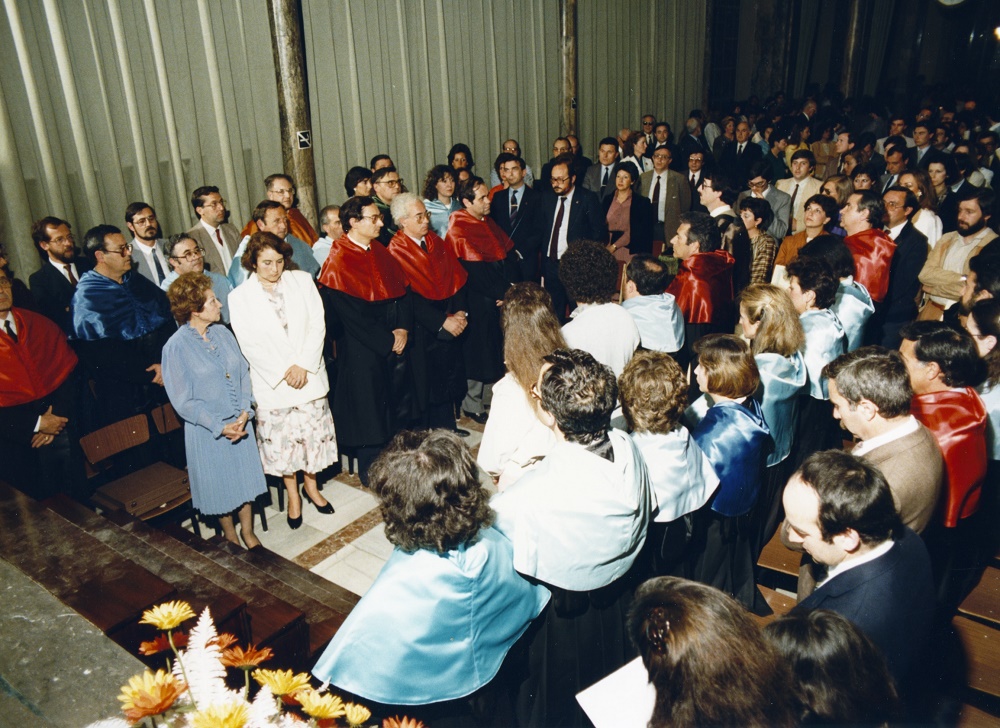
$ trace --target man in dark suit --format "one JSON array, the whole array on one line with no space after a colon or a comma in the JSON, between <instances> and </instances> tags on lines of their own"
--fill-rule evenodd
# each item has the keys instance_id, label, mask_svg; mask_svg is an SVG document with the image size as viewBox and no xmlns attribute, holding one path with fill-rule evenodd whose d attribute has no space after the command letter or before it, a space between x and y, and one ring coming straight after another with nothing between
<instances>
[{"instance_id":1,"label":"man in dark suit","mask_svg":"<svg viewBox=\"0 0 1000 728\"><path fill-rule=\"evenodd\" d=\"M877 468L860 458L836 449L812 454L786 484L783 497L786 519L782 530L783 538L807 552L818 566L827 568L825 578L820 578L818 588L800 601L795 610L830 609L850 620L880 648L897 683L903 686L930 628L935 602L929 555L919 536L903 526L885 477Z\"/></svg>"},{"instance_id":2,"label":"man in dark suit","mask_svg":"<svg viewBox=\"0 0 1000 728\"><path fill-rule=\"evenodd\" d=\"M490 215L498 225L515 242L515 249L520 261L522 277L526 280L539 280L539 249L541 241L534 220L540 201L540 193L528 186L525 182L526 164L522 158L508 153L502 153L497 159L500 178L508 184L507 188L497 192L491 202Z\"/></svg>"},{"instance_id":3,"label":"man in dark suit","mask_svg":"<svg viewBox=\"0 0 1000 728\"><path fill-rule=\"evenodd\" d=\"M891 349L897 349L901 341L898 331L903 325L916 318L918 311L916 299L921 284L918 277L927 260L929 248L926 236L914 227L910 221L919 210L919 201L911 190L897 185L888 189L882 196L887 216L886 232L897 245L890 266L888 290L885 300L876 306L873 322L868 327L870 343L876 343Z\"/></svg>"},{"instance_id":4,"label":"man in dark suit","mask_svg":"<svg viewBox=\"0 0 1000 728\"><path fill-rule=\"evenodd\" d=\"M29 284L38 311L59 325L64 332L70 333L69 305L80 276L91 267L85 257L77 258L74 239L68 222L49 215L33 223L31 231L32 238L43 259L42 267L30 276Z\"/></svg>"},{"instance_id":5,"label":"man in dark suit","mask_svg":"<svg viewBox=\"0 0 1000 728\"><path fill-rule=\"evenodd\" d=\"M745 189L749 178L751 167L757 162L763 159L763 149L758 145L750 141L751 132L749 122L742 121L736 126L735 135L735 142L726 146L719 163L720 168L726 172L738 189Z\"/></svg>"},{"instance_id":6,"label":"man in dark suit","mask_svg":"<svg viewBox=\"0 0 1000 728\"><path fill-rule=\"evenodd\" d=\"M931 162L944 163L946 154L932 145L934 129L929 123L921 121L916 123L913 129L913 138L915 146L911 152L913 168L927 170Z\"/></svg>"},{"instance_id":7,"label":"man in dark suit","mask_svg":"<svg viewBox=\"0 0 1000 728\"><path fill-rule=\"evenodd\" d=\"M605 137L600 141L598 151L598 162L588 169L582 181L582 187L596 194L603 203L604 197L609 197L615 192L615 182L614 167L618 159L618 142L612 137Z\"/></svg>"},{"instance_id":8,"label":"man in dark suit","mask_svg":"<svg viewBox=\"0 0 1000 728\"><path fill-rule=\"evenodd\" d=\"M700 202L700 192L706 173L711 170L706 168L706 153L699 149L692 152L687 156L685 178L687 180L691 195L691 211L696 212L708 212L707 208Z\"/></svg>"},{"instance_id":9,"label":"man in dark suit","mask_svg":"<svg viewBox=\"0 0 1000 728\"><path fill-rule=\"evenodd\" d=\"M558 262L571 242L582 239L595 240L603 243L608 240L605 219L600 201L595 193L576 185L576 176L572 174L572 156L564 155L555 159L551 169L551 194L544 194L536 218L537 230L544 243L542 266L543 285L552 295L554 309L560 320L566 321L568 298L558 276Z\"/></svg>"}]
</instances>

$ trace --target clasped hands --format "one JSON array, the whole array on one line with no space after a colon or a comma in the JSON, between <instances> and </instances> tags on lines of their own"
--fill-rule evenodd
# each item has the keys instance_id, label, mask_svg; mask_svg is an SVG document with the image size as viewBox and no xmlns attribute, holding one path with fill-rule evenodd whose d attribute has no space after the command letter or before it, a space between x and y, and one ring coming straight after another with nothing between
<instances>
[{"instance_id":1,"label":"clasped hands","mask_svg":"<svg viewBox=\"0 0 1000 728\"><path fill-rule=\"evenodd\" d=\"M31 448L39 448L51 444L54 440L62 431L68 422L68 418L63 417L53 414L52 406L49 406L45 413L40 416L39 429L34 434L31 440Z\"/></svg>"},{"instance_id":2,"label":"clasped hands","mask_svg":"<svg viewBox=\"0 0 1000 728\"><path fill-rule=\"evenodd\" d=\"M247 435L245 428L250 415L244 410L236 420L225 425L222 430L222 435L232 442L237 442Z\"/></svg>"}]
</instances>

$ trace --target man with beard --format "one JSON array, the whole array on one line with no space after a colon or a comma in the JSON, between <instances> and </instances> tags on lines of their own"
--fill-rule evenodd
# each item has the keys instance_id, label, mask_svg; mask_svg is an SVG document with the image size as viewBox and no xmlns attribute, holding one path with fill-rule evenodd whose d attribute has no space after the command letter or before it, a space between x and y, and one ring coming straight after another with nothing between
<instances>
[{"instance_id":1,"label":"man with beard","mask_svg":"<svg viewBox=\"0 0 1000 728\"><path fill-rule=\"evenodd\" d=\"M155 210L144 202L134 202L129 204L125 212L125 219L128 229L134 234L131 242L133 253L133 270L160 286L170 270L161 248L165 241L159 238L160 232Z\"/></svg>"},{"instance_id":2,"label":"man with beard","mask_svg":"<svg viewBox=\"0 0 1000 728\"><path fill-rule=\"evenodd\" d=\"M86 258L77 258L74 238L71 231L71 226L67 221L48 215L32 224L31 232L32 238L43 259L42 267L30 276L29 281L31 291L39 312L59 325L67 335L71 329L69 314L70 302L81 275L91 268Z\"/></svg>"},{"instance_id":3,"label":"man with beard","mask_svg":"<svg viewBox=\"0 0 1000 728\"><path fill-rule=\"evenodd\" d=\"M402 193L393 200L391 208L394 219L399 229L390 242L388 250L404 270L413 301L414 325L410 351L410 361L415 380L416 396L421 421L415 424L421 427L455 429L454 403L467 390L460 347L456 340L465 330L467 323L463 288L468 275L443 239L430 230L430 219L423 201L414 193Z\"/></svg>"},{"instance_id":4,"label":"man with beard","mask_svg":"<svg viewBox=\"0 0 1000 728\"><path fill-rule=\"evenodd\" d=\"M969 271L969 260L976 255L989 243L997 238L997 234L987 227L995 199L994 192L988 188L978 188L972 187L962 195L958 207L958 229L942 236L928 255L927 261L918 276L927 299L920 315L921 320L941 320L944 311L959 301Z\"/></svg>"}]
</instances>

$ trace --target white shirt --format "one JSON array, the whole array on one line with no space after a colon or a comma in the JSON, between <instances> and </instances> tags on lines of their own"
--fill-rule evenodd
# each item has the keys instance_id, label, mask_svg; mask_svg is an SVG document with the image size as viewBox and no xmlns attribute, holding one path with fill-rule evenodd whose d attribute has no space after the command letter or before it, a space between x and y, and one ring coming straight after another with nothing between
<instances>
[{"instance_id":1,"label":"white shirt","mask_svg":"<svg viewBox=\"0 0 1000 728\"><path fill-rule=\"evenodd\" d=\"M171 269L165 257L159 247L155 242L151 247L136 238L133 238L132 243L133 249L133 253L139 252L144 258L151 274L154 278L153 282L159 286ZM153 260L155 257L158 262L164 275L158 276L157 271L157 267Z\"/></svg>"},{"instance_id":2,"label":"white shirt","mask_svg":"<svg viewBox=\"0 0 1000 728\"><path fill-rule=\"evenodd\" d=\"M312 251L315 258L320 265L322 267L332 247L333 240L328 236L324 235L318 239L316 243L312 246Z\"/></svg>"},{"instance_id":3,"label":"white shirt","mask_svg":"<svg viewBox=\"0 0 1000 728\"><path fill-rule=\"evenodd\" d=\"M654 190L658 179L660 184L659 198L657 202L657 221L663 223L665 214L665 204L667 188L667 174L669 170L665 169L662 173L656 173L654 169L652 178L650 179L649 198L652 202Z\"/></svg>"},{"instance_id":4,"label":"white shirt","mask_svg":"<svg viewBox=\"0 0 1000 728\"><path fill-rule=\"evenodd\" d=\"M914 416L910 415L904 422L887 432L872 438L860 442L853 448L852 453L856 456L862 456L882 446L895 441L915 432L919 429L919 423Z\"/></svg>"},{"instance_id":5,"label":"white shirt","mask_svg":"<svg viewBox=\"0 0 1000 728\"><path fill-rule=\"evenodd\" d=\"M2 317L0 317L0 329L5 335L7 332L7 327L5 322L9 321L12 329L15 335L18 333L16 322L11 312L9 311Z\"/></svg>"},{"instance_id":6,"label":"white shirt","mask_svg":"<svg viewBox=\"0 0 1000 728\"><path fill-rule=\"evenodd\" d=\"M827 577L816 585L817 589L836 577L856 567L875 560L886 554L894 546L894 541L889 539L862 555L852 559L845 560L828 570Z\"/></svg>"},{"instance_id":7,"label":"white shirt","mask_svg":"<svg viewBox=\"0 0 1000 728\"><path fill-rule=\"evenodd\" d=\"M577 348L589 352L599 362L611 368L616 378L620 376L625 366L630 360L641 341L639 332L634 320L627 310L616 304L611 302L600 304L580 304L570 315L571 320L562 327L564 337L571 348Z\"/></svg>"},{"instance_id":8,"label":"white shirt","mask_svg":"<svg viewBox=\"0 0 1000 728\"><path fill-rule=\"evenodd\" d=\"M217 229L201 219L200 222L204 228L208 231L209 235L221 257L223 262L223 268L227 271L230 269L233 258L225 244L220 242L221 232L217 238L216 233Z\"/></svg>"},{"instance_id":9,"label":"white shirt","mask_svg":"<svg viewBox=\"0 0 1000 728\"><path fill-rule=\"evenodd\" d=\"M67 280L71 282L66 270L67 266L72 270L73 276L79 282L79 275L75 263L65 263L48 258L49 263Z\"/></svg>"},{"instance_id":10,"label":"white shirt","mask_svg":"<svg viewBox=\"0 0 1000 728\"><path fill-rule=\"evenodd\" d=\"M568 238L567 240L569 218L571 213L571 207L572 201L575 191L575 187L566 194L557 198L556 206L553 219L553 226L546 241L545 252L547 255L552 233L555 229L555 224L559 217L559 208L560 204L564 204L564 209L560 227L558 232L557 257L561 258L568 248ZM564 203L559 202L559 199L565 199Z\"/></svg>"},{"instance_id":11,"label":"white shirt","mask_svg":"<svg viewBox=\"0 0 1000 728\"><path fill-rule=\"evenodd\" d=\"M895 241L897 237L900 233L903 227L907 224L908 220L904 220L904 221L895 227L889 228L886 231L890 238Z\"/></svg>"}]
</instances>

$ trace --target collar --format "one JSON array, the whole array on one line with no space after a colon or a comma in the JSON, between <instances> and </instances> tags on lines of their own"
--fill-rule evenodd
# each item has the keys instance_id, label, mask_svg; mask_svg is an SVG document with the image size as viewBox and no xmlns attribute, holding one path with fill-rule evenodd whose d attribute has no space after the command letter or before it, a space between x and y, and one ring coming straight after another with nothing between
<instances>
[{"instance_id":1,"label":"collar","mask_svg":"<svg viewBox=\"0 0 1000 728\"><path fill-rule=\"evenodd\" d=\"M208 231L210 235L214 238L216 230L221 228L213 227L202 219L200 219L200 224Z\"/></svg>"},{"instance_id":2,"label":"collar","mask_svg":"<svg viewBox=\"0 0 1000 728\"><path fill-rule=\"evenodd\" d=\"M909 221L905 220L900 224L891 228L887 228L887 232L890 237L895 241L901 231Z\"/></svg>"},{"instance_id":3,"label":"collar","mask_svg":"<svg viewBox=\"0 0 1000 728\"><path fill-rule=\"evenodd\" d=\"M854 558L845 560L828 570L827 577L816 585L817 589L824 585L837 576L842 574L852 569L875 560L886 554L893 546L895 542L890 538L864 554Z\"/></svg>"},{"instance_id":4,"label":"collar","mask_svg":"<svg viewBox=\"0 0 1000 728\"><path fill-rule=\"evenodd\" d=\"M919 423L912 414L905 421L891 430L875 437L859 442L852 451L852 454L856 456L862 456L878 448L895 441L915 432L919 429Z\"/></svg>"},{"instance_id":5,"label":"collar","mask_svg":"<svg viewBox=\"0 0 1000 728\"><path fill-rule=\"evenodd\" d=\"M709 212L710 216L714 218L720 216L724 214L734 214L733 209L728 205L725 204Z\"/></svg>"},{"instance_id":6,"label":"collar","mask_svg":"<svg viewBox=\"0 0 1000 728\"><path fill-rule=\"evenodd\" d=\"M371 242L366 245L361 243L357 241L352 238L349 232L346 235L347 239L356 246L366 251L370 249Z\"/></svg>"}]
</instances>

